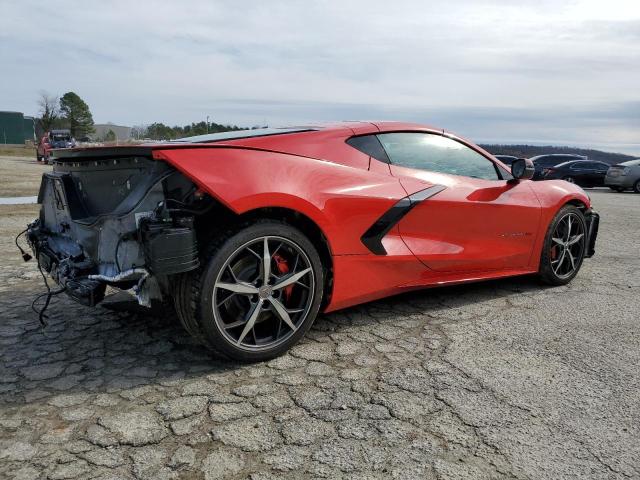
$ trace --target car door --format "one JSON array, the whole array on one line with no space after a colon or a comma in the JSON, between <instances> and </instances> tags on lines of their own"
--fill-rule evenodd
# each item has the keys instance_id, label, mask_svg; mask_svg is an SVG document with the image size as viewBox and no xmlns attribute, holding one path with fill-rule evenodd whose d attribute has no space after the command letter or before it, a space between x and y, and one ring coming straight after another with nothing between
<instances>
[{"instance_id":1,"label":"car door","mask_svg":"<svg viewBox=\"0 0 640 480\"><path fill-rule=\"evenodd\" d=\"M430 269L443 272L466 272L525 268L529 264L540 221L541 209L529 181L508 181L512 176L489 158L457 139L443 135L420 132L395 132L377 134L388 156L392 175L397 176L412 200L412 208L398 223L400 235L412 253Z\"/></svg>"},{"instance_id":2,"label":"car door","mask_svg":"<svg viewBox=\"0 0 640 480\"><path fill-rule=\"evenodd\" d=\"M593 164L592 180L591 183L594 186L604 186L604 182L609 166L608 164L601 162L592 162Z\"/></svg>"},{"instance_id":3,"label":"car door","mask_svg":"<svg viewBox=\"0 0 640 480\"><path fill-rule=\"evenodd\" d=\"M570 177L577 184L581 186L588 186L592 180L590 162L582 161L576 161L570 165L566 177Z\"/></svg>"}]
</instances>

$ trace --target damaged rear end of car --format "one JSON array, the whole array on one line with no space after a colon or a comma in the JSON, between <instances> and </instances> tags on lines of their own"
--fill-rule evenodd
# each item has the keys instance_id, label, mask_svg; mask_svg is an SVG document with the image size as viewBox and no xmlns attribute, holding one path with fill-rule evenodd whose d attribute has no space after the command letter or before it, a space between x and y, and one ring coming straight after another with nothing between
<instances>
[{"instance_id":1,"label":"damaged rear end of car","mask_svg":"<svg viewBox=\"0 0 640 480\"><path fill-rule=\"evenodd\" d=\"M197 235L194 224L197 217L206 213L213 205L212 199L201 192L195 184L165 162L154 159L152 147L139 146L90 149L61 152L53 160L53 169L43 175L38 201L41 206L39 217L27 227L27 237L40 269L48 274L71 298L85 305L94 306L103 300L107 286L133 291L141 305L146 306L170 297L170 279L172 275L191 271L199 267Z\"/></svg>"}]
</instances>

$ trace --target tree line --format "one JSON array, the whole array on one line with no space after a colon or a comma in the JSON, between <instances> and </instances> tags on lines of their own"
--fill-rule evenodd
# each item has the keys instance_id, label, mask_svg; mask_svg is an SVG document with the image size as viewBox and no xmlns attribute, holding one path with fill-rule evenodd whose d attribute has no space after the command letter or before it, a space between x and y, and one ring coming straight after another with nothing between
<instances>
[{"instance_id":1,"label":"tree line","mask_svg":"<svg viewBox=\"0 0 640 480\"><path fill-rule=\"evenodd\" d=\"M242 128L235 125L227 125L202 121L182 126L170 126L160 122L153 123L149 125L134 126L132 130L132 138L137 139L168 140L185 137L229 131L245 130L247 128Z\"/></svg>"},{"instance_id":2,"label":"tree line","mask_svg":"<svg viewBox=\"0 0 640 480\"><path fill-rule=\"evenodd\" d=\"M38 135L53 129L69 129L73 137L77 139L85 138L95 132L93 117L88 104L78 95L74 92L68 92L60 97L41 91L38 98L39 116L37 120ZM169 140L177 138L212 133L240 130L245 129L234 125L227 125L202 121L181 126L170 126L160 122L156 122L149 125L141 125L133 127L131 136L135 139ZM117 139L113 130L108 130L104 137L97 140L106 141L113 141Z\"/></svg>"},{"instance_id":3,"label":"tree line","mask_svg":"<svg viewBox=\"0 0 640 480\"><path fill-rule=\"evenodd\" d=\"M586 149L564 146L544 146L522 145L479 145L492 154L512 155L521 158L529 158L537 155L546 154L572 154L583 155L592 160L601 161L611 164L615 164L630 160L636 157L618 153L607 152L591 149Z\"/></svg>"},{"instance_id":4,"label":"tree line","mask_svg":"<svg viewBox=\"0 0 640 480\"><path fill-rule=\"evenodd\" d=\"M72 136L78 139L84 138L95 132L93 118L88 104L75 92L68 92L60 97L41 91L38 98L39 114L37 129L39 134L54 129L70 129ZM237 125L228 125L211 122L202 121L181 126L176 125L170 126L160 122L132 127L132 138L142 140L166 140L229 131L245 130ZM612 164L618 163L635 158L624 154L604 152L598 150L567 147L522 145L480 145L492 154L502 154L528 158L536 155L554 153L571 153L584 155L593 160L597 160ZM117 135L110 129L104 137L98 140L109 141L114 141ZM251 128L263 128L258 126Z\"/></svg>"}]
</instances>

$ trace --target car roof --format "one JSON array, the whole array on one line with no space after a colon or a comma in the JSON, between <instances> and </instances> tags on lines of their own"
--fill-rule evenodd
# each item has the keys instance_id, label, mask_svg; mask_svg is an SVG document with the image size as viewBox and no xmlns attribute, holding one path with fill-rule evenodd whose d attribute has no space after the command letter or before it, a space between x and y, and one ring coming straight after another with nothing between
<instances>
[{"instance_id":1,"label":"car roof","mask_svg":"<svg viewBox=\"0 0 640 480\"><path fill-rule=\"evenodd\" d=\"M418 132L438 134L459 141L489 158L494 158L491 154L468 140L441 129L416 123L387 121L343 121L330 123L321 123L278 128L274 127L259 129L223 132L182 138L178 140L150 142L132 146L110 146L75 148L68 152L59 152L58 158L105 157L112 155L143 155L166 149L231 147L266 150L332 161L348 165L361 165L364 160L369 161L369 157L346 143L347 139L354 136L394 132Z\"/></svg>"},{"instance_id":2,"label":"car roof","mask_svg":"<svg viewBox=\"0 0 640 480\"><path fill-rule=\"evenodd\" d=\"M572 160L560 163L554 166L556 167L560 167L573 164L588 163L595 163L606 164L606 162L599 161L597 160L584 159L581 159L577 160Z\"/></svg>"},{"instance_id":3,"label":"car roof","mask_svg":"<svg viewBox=\"0 0 640 480\"><path fill-rule=\"evenodd\" d=\"M555 167L562 167L577 163L581 163L588 162L585 160L571 160L573 161L568 161L557 164Z\"/></svg>"},{"instance_id":4,"label":"car roof","mask_svg":"<svg viewBox=\"0 0 640 480\"><path fill-rule=\"evenodd\" d=\"M617 165L630 166L640 165L640 159L632 159L634 160L630 160L623 162L622 162Z\"/></svg>"},{"instance_id":5,"label":"car roof","mask_svg":"<svg viewBox=\"0 0 640 480\"><path fill-rule=\"evenodd\" d=\"M529 158L533 161L547 158L552 159L560 157L564 157L564 158L568 157L573 158L577 160L587 160L588 158L587 156L576 154L571 154L567 153L567 154L562 153L560 154L543 154L531 157Z\"/></svg>"},{"instance_id":6,"label":"car roof","mask_svg":"<svg viewBox=\"0 0 640 480\"><path fill-rule=\"evenodd\" d=\"M420 131L444 134L443 129L433 127L415 123L390 121L341 121L343 122L319 123L297 126L263 128L247 130L238 130L186 137L172 140L168 143L203 143L232 142L236 144L243 144L242 140L269 136L315 132L341 131L347 136L386 132L409 131Z\"/></svg>"},{"instance_id":7,"label":"car roof","mask_svg":"<svg viewBox=\"0 0 640 480\"><path fill-rule=\"evenodd\" d=\"M275 135L313 131L319 129L316 127L285 127L281 128L264 128L245 130L237 130L200 135L181 138L169 141L172 143L210 143L228 140L232 140L257 137Z\"/></svg>"}]
</instances>

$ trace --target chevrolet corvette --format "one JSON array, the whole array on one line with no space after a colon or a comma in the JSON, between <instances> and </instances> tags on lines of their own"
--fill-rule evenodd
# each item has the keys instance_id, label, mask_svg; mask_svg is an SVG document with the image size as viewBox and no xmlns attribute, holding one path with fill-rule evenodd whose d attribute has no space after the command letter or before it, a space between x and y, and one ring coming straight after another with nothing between
<instances>
[{"instance_id":1,"label":"chevrolet corvette","mask_svg":"<svg viewBox=\"0 0 640 480\"><path fill-rule=\"evenodd\" d=\"M593 256L599 218L582 188L560 180L531 182L535 167L529 160L517 159L508 167L474 144L446 131L407 123L383 122L348 122L328 125L226 132L152 144L53 151L53 170L44 174L39 192L40 214L26 229L26 236L44 278L46 272L68 296L91 307L104 300L106 286L132 291L142 306L171 301L184 328L197 340L223 356L247 362L276 357L301 339L319 314L415 289L531 274L552 285L564 285L576 276L585 257Z\"/></svg>"}]
</instances>

